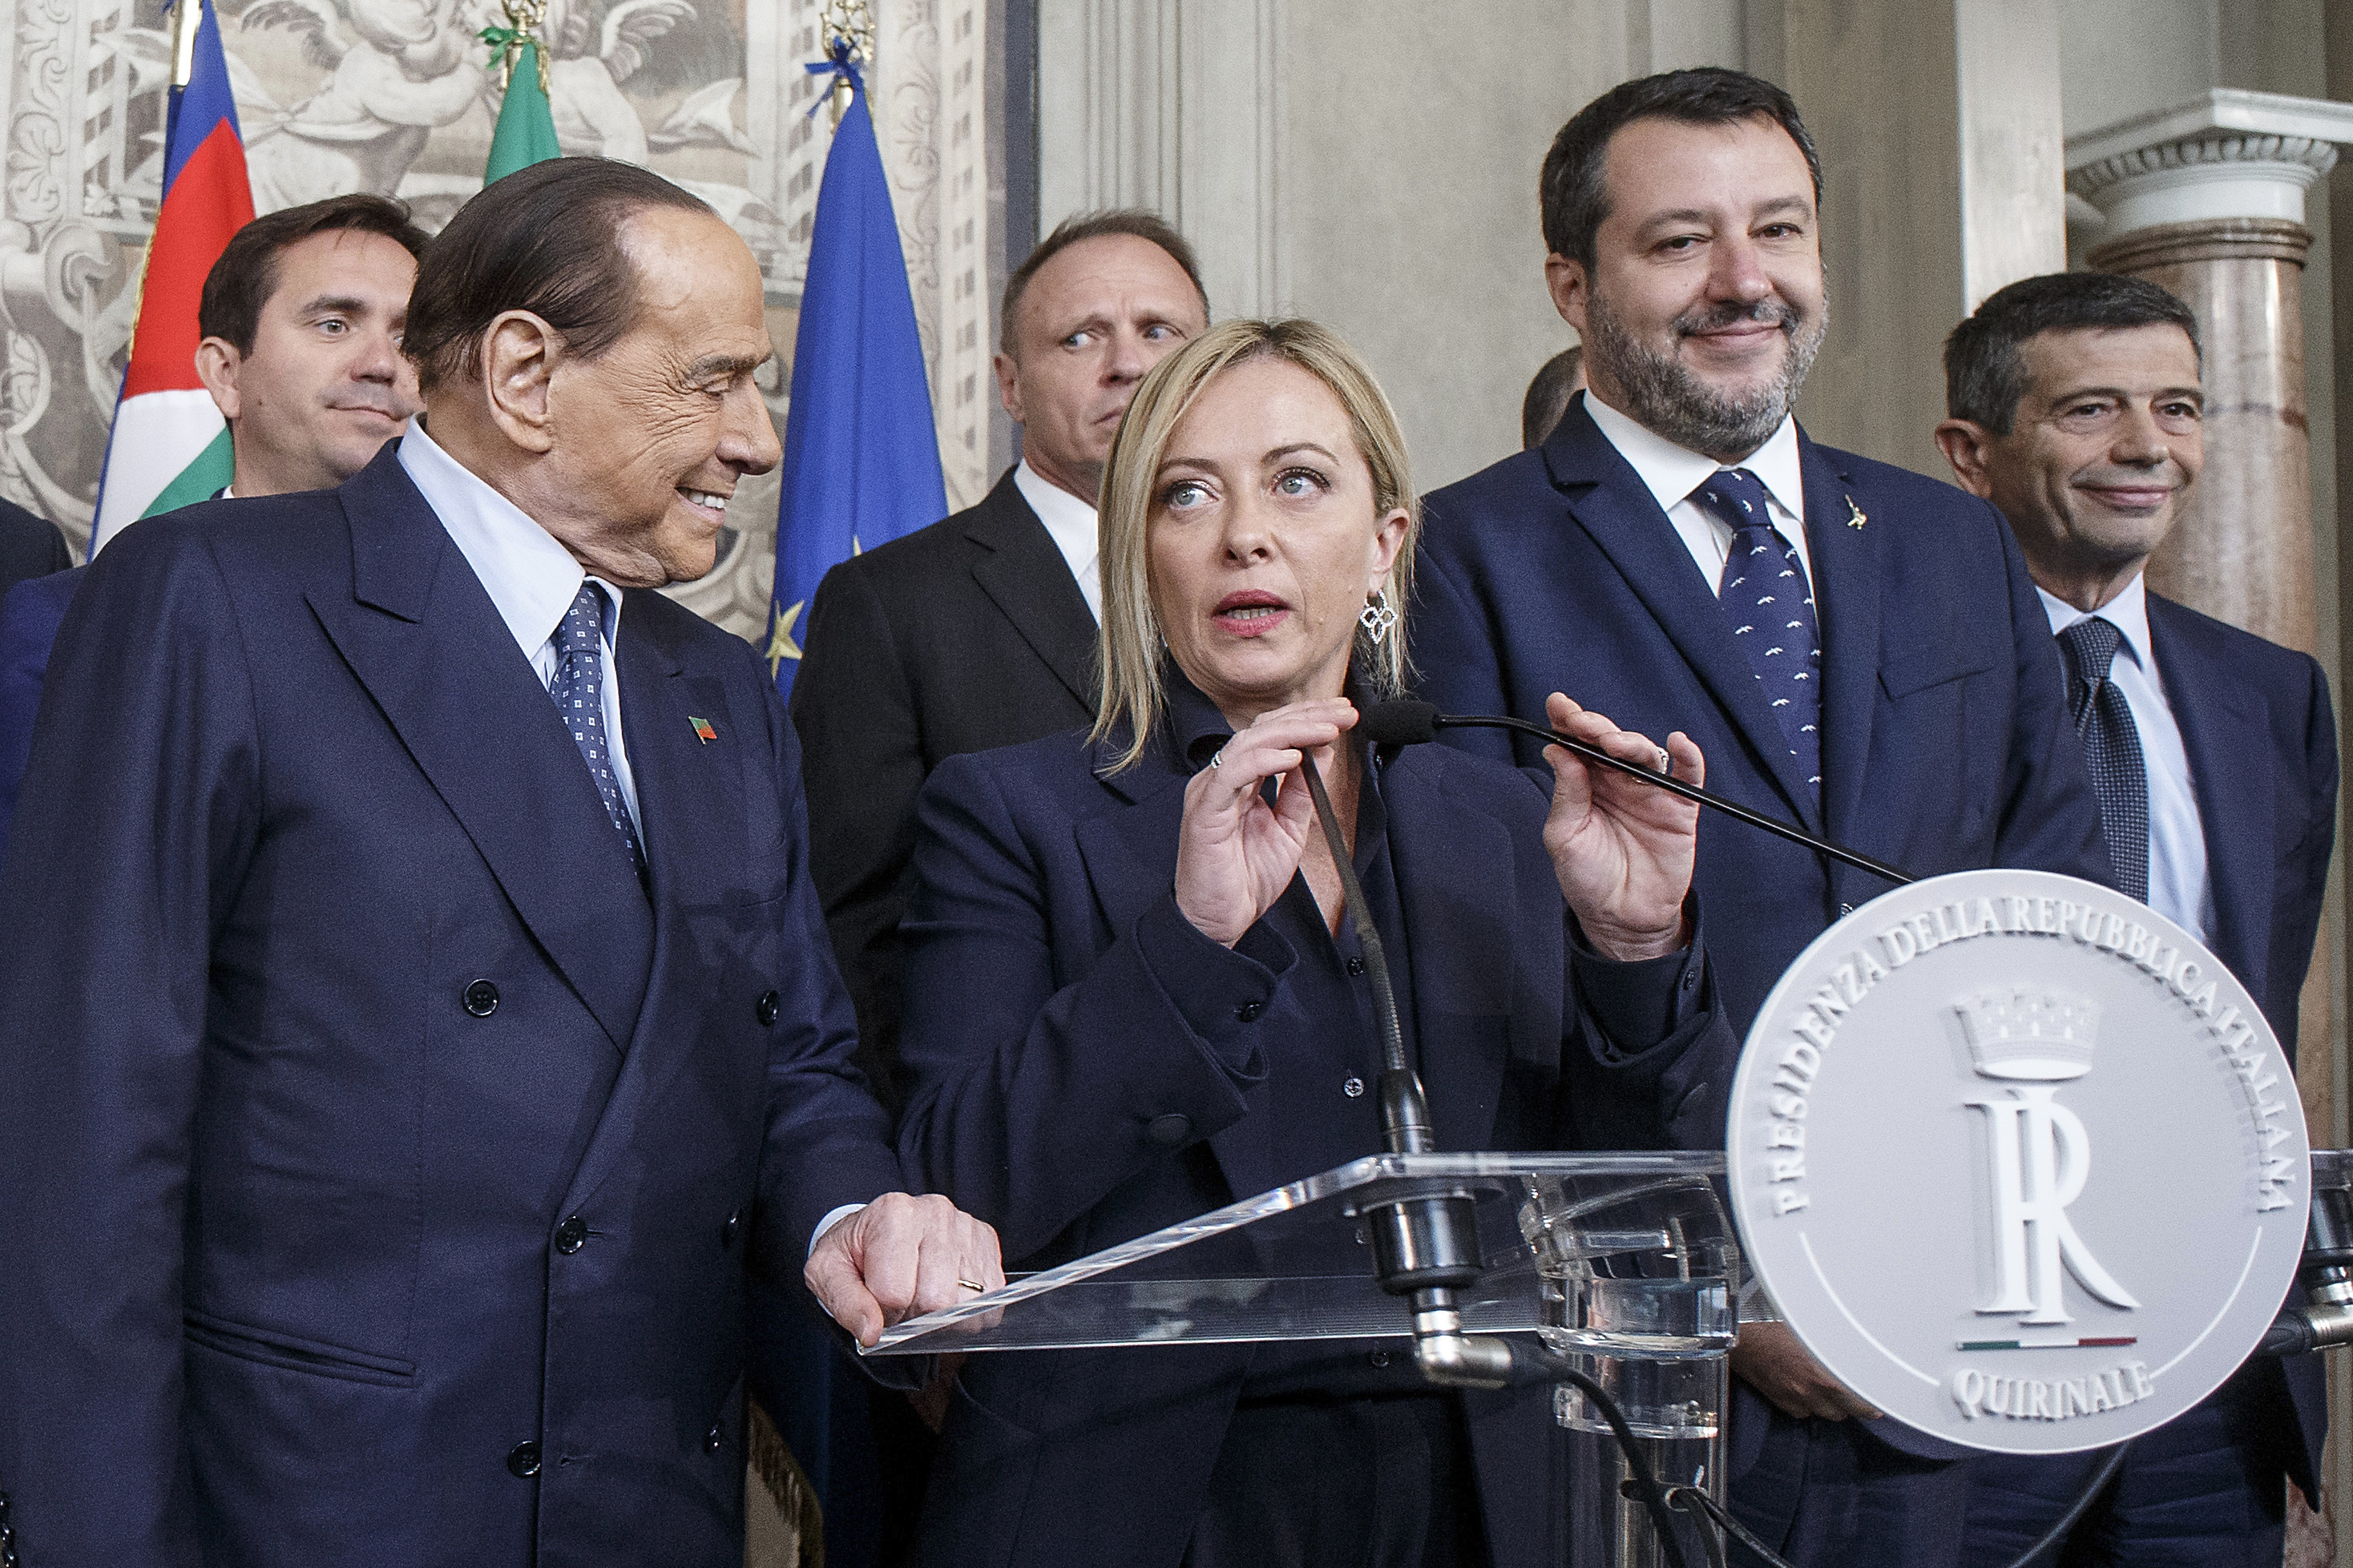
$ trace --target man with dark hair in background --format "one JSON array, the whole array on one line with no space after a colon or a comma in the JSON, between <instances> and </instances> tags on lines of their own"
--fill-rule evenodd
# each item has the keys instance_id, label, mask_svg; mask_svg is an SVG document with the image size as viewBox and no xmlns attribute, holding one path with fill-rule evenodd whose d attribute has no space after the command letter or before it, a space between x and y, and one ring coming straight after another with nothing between
<instances>
[{"instance_id":1,"label":"man with dark hair in background","mask_svg":"<svg viewBox=\"0 0 2353 1568\"><path fill-rule=\"evenodd\" d=\"M2089 761L2119 887L2202 939L2248 987L2294 1061L2300 995L2319 924L2334 833L2338 768L2331 700L2316 661L2148 592L2143 570L2174 526L2203 462L2201 360L2195 313L2158 285L2126 275L2073 273L2032 278L1998 290L1952 332L1945 351L1948 417L1935 433L1963 486L2001 509L2015 531L2068 671L2071 709ZM2284 1546L2284 1479L2316 1499L2326 1423L2326 1379L2318 1355L2253 1360L2193 1411L2134 1443L2121 1471L2057 1550L2064 1563L2156 1568L2275 1568ZM2099 1453L2031 1458L1987 1455L1973 1460L1966 1563L1997 1568L2042 1534L2063 1512L2104 1457Z\"/></svg>"},{"instance_id":2,"label":"man with dark hair in background","mask_svg":"<svg viewBox=\"0 0 2353 1568\"><path fill-rule=\"evenodd\" d=\"M899 917L908 892L916 797L930 771L948 756L1023 742L1092 722L1096 705L1092 655L1099 602L1094 506L1103 467L1134 386L1161 358L1208 325L1208 306L1190 245L1155 214L1119 210L1073 217L1058 226L1008 279L994 365L1004 405L1020 429L1021 458L976 507L832 567L816 594L790 707L802 735L819 894L860 1019L861 1065L895 1103Z\"/></svg>"},{"instance_id":3,"label":"man with dark hair in background","mask_svg":"<svg viewBox=\"0 0 2353 1568\"><path fill-rule=\"evenodd\" d=\"M362 469L385 442L398 436L417 406L415 377L399 347L419 252L427 239L401 203L361 193L259 216L234 235L207 275L200 298L196 371L228 424L236 466L227 493L249 498L333 487ZM4 847L26 763L51 644L83 573L78 570L25 583L0 598L0 847Z\"/></svg>"},{"instance_id":4,"label":"man with dark hair in background","mask_svg":"<svg viewBox=\"0 0 2353 1568\"><path fill-rule=\"evenodd\" d=\"M1586 387L1582 346L1573 346L1553 356L1535 374L1525 394L1522 413L1523 451L1541 447L1567 410L1574 395Z\"/></svg>"},{"instance_id":5,"label":"man with dark hair in background","mask_svg":"<svg viewBox=\"0 0 2353 1568\"><path fill-rule=\"evenodd\" d=\"M1578 111L1556 136L1540 179L1546 280L1556 306L1582 340L1588 384L1545 443L1428 498L1414 648L1429 697L1448 711L1540 715L1551 689L1652 734L1683 729L1707 755L1711 790L1922 876L1989 866L2031 867L2106 879L2097 816L2045 623L2015 542L1996 510L1947 486L1808 440L1790 412L1826 331L1818 159L1790 97L1757 77L1709 68L1622 83ZM1727 1472L1735 1511L1793 1561L1929 1568L1954 1556L1967 1481L1957 1449L1885 1420L1839 1384L1753 1297L1744 1300ZM1695 885L1708 919L1736 935L1715 954L1724 1005L1743 1032L1789 962L1833 920L1886 889L1880 881L1741 825L1713 816L1702 826ZM1505 752L1487 731L1448 731L1467 747Z\"/></svg>"},{"instance_id":6,"label":"man with dark hair in background","mask_svg":"<svg viewBox=\"0 0 2353 1568\"><path fill-rule=\"evenodd\" d=\"M0 595L4 595L18 582L68 569L72 562L65 535L47 520L11 502L0 500Z\"/></svg>"},{"instance_id":7,"label":"man with dark hair in background","mask_svg":"<svg viewBox=\"0 0 2353 1568\"><path fill-rule=\"evenodd\" d=\"M0 904L0 1504L25 1562L142 1568L656 1563L727 1568L743 1563L744 1278L801 1274L838 1320L871 1343L891 1317L946 1305L1002 1281L993 1234L939 1198L905 1195L886 1114L849 1065L853 1029L811 884L793 728L754 651L654 590L711 570L729 493L779 456L755 374L771 357L758 265L740 237L691 193L632 164L564 158L510 174L463 206L422 258L404 348L418 370L424 417L339 489L207 503L136 525L102 552L60 627L45 717Z\"/></svg>"}]
</instances>

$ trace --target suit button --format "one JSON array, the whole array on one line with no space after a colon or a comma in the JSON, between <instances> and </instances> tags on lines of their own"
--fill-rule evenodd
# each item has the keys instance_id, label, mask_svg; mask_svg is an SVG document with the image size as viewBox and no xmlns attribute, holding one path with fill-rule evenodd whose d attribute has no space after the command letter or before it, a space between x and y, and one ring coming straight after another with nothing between
<instances>
[{"instance_id":1,"label":"suit button","mask_svg":"<svg viewBox=\"0 0 2353 1568\"><path fill-rule=\"evenodd\" d=\"M744 1211L740 1208L728 1217L723 1229L722 1247L723 1251L732 1248L740 1234L744 1218Z\"/></svg>"},{"instance_id":2,"label":"suit button","mask_svg":"<svg viewBox=\"0 0 2353 1568\"><path fill-rule=\"evenodd\" d=\"M500 994L495 984L488 979L477 979L466 986L462 994L462 1004L467 1013L478 1018L486 1018L495 1012L500 1003Z\"/></svg>"},{"instance_id":3,"label":"suit button","mask_svg":"<svg viewBox=\"0 0 2353 1568\"><path fill-rule=\"evenodd\" d=\"M1250 1002L1243 1005L1238 1008L1235 1015L1238 1020L1244 1023L1253 1022L1261 1015L1262 1007L1259 1002Z\"/></svg>"},{"instance_id":4,"label":"suit button","mask_svg":"<svg viewBox=\"0 0 2353 1568\"><path fill-rule=\"evenodd\" d=\"M1385 1350L1377 1350L1368 1354L1368 1363L1375 1369L1385 1369L1390 1364L1391 1353Z\"/></svg>"},{"instance_id":5,"label":"suit button","mask_svg":"<svg viewBox=\"0 0 2353 1568\"><path fill-rule=\"evenodd\" d=\"M705 1435L704 1447L706 1453L717 1453L723 1445L723 1435L722 1426L716 1425Z\"/></svg>"},{"instance_id":6,"label":"suit button","mask_svg":"<svg viewBox=\"0 0 2353 1568\"><path fill-rule=\"evenodd\" d=\"M506 1458L506 1466L511 1474L519 1479L530 1479L539 1472L541 1461L541 1449L538 1442L527 1440L515 1446Z\"/></svg>"},{"instance_id":7,"label":"suit button","mask_svg":"<svg viewBox=\"0 0 2353 1568\"><path fill-rule=\"evenodd\" d=\"M1191 1124L1188 1117L1178 1113L1170 1113L1155 1118L1146 1124L1145 1132L1149 1141L1164 1148L1174 1148L1182 1143L1189 1134Z\"/></svg>"},{"instance_id":8,"label":"suit button","mask_svg":"<svg viewBox=\"0 0 2353 1568\"><path fill-rule=\"evenodd\" d=\"M1345 1079L1341 1086L1344 1096L1352 1099L1358 1098L1364 1093L1366 1086L1361 1079L1352 1075Z\"/></svg>"},{"instance_id":9,"label":"suit button","mask_svg":"<svg viewBox=\"0 0 2353 1568\"><path fill-rule=\"evenodd\" d=\"M1366 965L1364 958L1352 956L1346 962L1346 973L1352 976L1360 976L1366 973Z\"/></svg>"},{"instance_id":10,"label":"suit button","mask_svg":"<svg viewBox=\"0 0 2353 1568\"><path fill-rule=\"evenodd\" d=\"M554 1243L558 1251L568 1256L580 1250L587 1238L588 1229L581 1216L575 1215L565 1219L557 1229Z\"/></svg>"},{"instance_id":11,"label":"suit button","mask_svg":"<svg viewBox=\"0 0 2353 1568\"><path fill-rule=\"evenodd\" d=\"M758 1023L765 1027L773 1026L780 1014L780 995L776 990L768 990L760 996L755 1005L755 1014Z\"/></svg>"}]
</instances>

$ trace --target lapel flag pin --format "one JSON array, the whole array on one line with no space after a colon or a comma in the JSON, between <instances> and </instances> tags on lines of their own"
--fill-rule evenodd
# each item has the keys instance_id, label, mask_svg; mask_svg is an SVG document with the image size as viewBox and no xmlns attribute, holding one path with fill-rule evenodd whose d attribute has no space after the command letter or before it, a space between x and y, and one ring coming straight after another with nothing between
<instances>
[{"instance_id":1,"label":"lapel flag pin","mask_svg":"<svg viewBox=\"0 0 2353 1568\"><path fill-rule=\"evenodd\" d=\"M691 724L700 742L707 743L718 738L715 729L706 719L695 716L689 716Z\"/></svg>"},{"instance_id":2,"label":"lapel flag pin","mask_svg":"<svg viewBox=\"0 0 2353 1568\"><path fill-rule=\"evenodd\" d=\"M1851 495L1846 497L1850 510L1849 526L1861 531L1869 520Z\"/></svg>"}]
</instances>

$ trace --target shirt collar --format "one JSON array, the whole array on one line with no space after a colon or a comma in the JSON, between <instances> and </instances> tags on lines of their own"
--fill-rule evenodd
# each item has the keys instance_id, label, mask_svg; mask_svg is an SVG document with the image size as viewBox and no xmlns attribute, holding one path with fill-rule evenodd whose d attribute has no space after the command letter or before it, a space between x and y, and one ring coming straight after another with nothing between
<instances>
[{"instance_id":1,"label":"shirt collar","mask_svg":"<svg viewBox=\"0 0 2353 1568\"><path fill-rule=\"evenodd\" d=\"M1096 559L1099 544L1097 509L1043 478L1024 459L1015 467L1015 485L1076 571L1082 571L1085 563Z\"/></svg>"},{"instance_id":2,"label":"shirt collar","mask_svg":"<svg viewBox=\"0 0 2353 1568\"><path fill-rule=\"evenodd\" d=\"M1179 770L1189 775L1208 766L1211 759L1232 737L1233 726L1218 706L1187 678L1171 657L1163 661L1164 724L1173 743L1171 757ZM1343 692L1361 710L1373 700L1351 669ZM1394 752L1395 747L1378 747L1370 750L1368 776L1375 776Z\"/></svg>"},{"instance_id":3,"label":"shirt collar","mask_svg":"<svg viewBox=\"0 0 2353 1568\"><path fill-rule=\"evenodd\" d=\"M1793 417L1787 416L1764 444L1737 464L1723 465L1714 458L1680 447L1588 393L1582 395L1589 416L1651 493L1662 511L1670 510L1725 466L1746 468L1763 484L1775 504L1800 525L1805 520L1801 468Z\"/></svg>"},{"instance_id":4,"label":"shirt collar","mask_svg":"<svg viewBox=\"0 0 2353 1568\"><path fill-rule=\"evenodd\" d=\"M582 566L544 528L432 441L419 416L400 439L397 458L465 558L526 657L533 658L550 641L587 576ZM623 595L619 587L597 578L607 595L606 641L613 643Z\"/></svg>"},{"instance_id":5,"label":"shirt collar","mask_svg":"<svg viewBox=\"0 0 2353 1568\"><path fill-rule=\"evenodd\" d=\"M2106 604L2093 611L2083 610L2036 586L2054 637L2084 619L2097 616L2116 627L2122 637L2122 645L2144 670L2155 668L2150 648L2144 575L2137 573L2126 587Z\"/></svg>"}]
</instances>

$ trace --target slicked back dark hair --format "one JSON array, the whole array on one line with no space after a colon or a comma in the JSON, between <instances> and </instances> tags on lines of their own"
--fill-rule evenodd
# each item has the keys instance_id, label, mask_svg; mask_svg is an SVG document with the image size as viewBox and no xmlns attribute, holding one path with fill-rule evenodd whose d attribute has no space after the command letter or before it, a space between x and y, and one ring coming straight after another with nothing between
<instances>
[{"instance_id":1,"label":"slicked back dark hair","mask_svg":"<svg viewBox=\"0 0 2353 1568\"><path fill-rule=\"evenodd\" d=\"M364 193L341 195L263 215L236 232L208 273L200 294L198 320L200 336L223 339L244 355L252 353L262 311L277 288L280 255L293 244L318 234L343 231L371 232L394 239L416 258L426 247L428 236L412 221L406 205L381 195Z\"/></svg>"},{"instance_id":2,"label":"slicked back dark hair","mask_svg":"<svg viewBox=\"0 0 2353 1568\"><path fill-rule=\"evenodd\" d=\"M1998 437L2011 433L2019 403L2029 390L2029 374L2020 349L2033 337L2051 331L2116 330L2169 324L2185 331L2202 368L2202 349L2196 315L2181 300L2155 283L2127 275L2099 272L2072 272L2040 276L2010 284L1992 294L1949 334L1944 351L1948 416L1976 423Z\"/></svg>"},{"instance_id":3,"label":"slicked back dark hair","mask_svg":"<svg viewBox=\"0 0 2353 1568\"><path fill-rule=\"evenodd\" d=\"M1038 271L1058 253L1082 241L1111 236L1126 236L1145 240L1162 249L1187 276L1200 300L1205 323L1209 318L1209 304L1195 253L1188 242L1161 216L1145 209L1123 207L1067 217L1030 252L1008 279L1001 300L999 314L999 344L1008 353L1015 352L1015 325L1019 302Z\"/></svg>"},{"instance_id":4,"label":"slicked back dark hair","mask_svg":"<svg viewBox=\"0 0 2353 1568\"><path fill-rule=\"evenodd\" d=\"M1534 375L1525 394L1522 413L1524 450L1542 445L1567 411L1583 360L1582 345L1563 350L1546 362Z\"/></svg>"},{"instance_id":5,"label":"slicked back dark hair","mask_svg":"<svg viewBox=\"0 0 2353 1568\"><path fill-rule=\"evenodd\" d=\"M1718 68L1699 68L1663 73L1620 84L1586 105L1557 133L1542 168L1539 195L1543 234L1549 252L1594 267L1598 230L1608 215L1606 153L1614 133L1637 120L1657 118L1694 124L1728 124L1760 117L1778 122L1802 153L1811 177L1815 205L1820 207L1823 185L1819 155L1790 96L1778 86L1748 73Z\"/></svg>"},{"instance_id":6,"label":"slicked back dark hair","mask_svg":"<svg viewBox=\"0 0 2353 1568\"><path fill-rule=\"evenodd\" d=\"M500 179L467 202L428 246L421 260L402 348L417 367L421 391L474 374L487 331L499 314L524 310L547 321L572 353L593 359L612 346L633 327L640 306L636 268L620 244L623 226L636 213L659 206L717 216L693 194L638 165L603 158L570 157L543 161Z\"/></svg>"}]
</instances>

